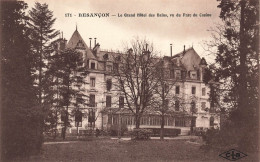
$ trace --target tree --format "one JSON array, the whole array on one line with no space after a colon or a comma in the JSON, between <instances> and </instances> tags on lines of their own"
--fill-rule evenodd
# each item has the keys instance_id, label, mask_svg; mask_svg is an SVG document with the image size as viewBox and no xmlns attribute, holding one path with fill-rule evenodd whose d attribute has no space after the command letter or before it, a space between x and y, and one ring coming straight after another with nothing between
<instances>
[{"instance_id":1,"label":"tree","mask_svg":"<svg viewBox=\"0 0 260 162\"><path fill-rule=\"evenodd\" d=\"M9 2L5 1L1 3L1 27L2 31L1 40L1 78L2 86L1 84L2 92L1 100L2 108L1 119L2 128L1 130L2 158L14 158L18 156L27 156L40 151L42 142L42 136L39 129L41 122L39 119L42 115L39 111L37 100L36 91L33 85L34 78L33 75L32 54L30 41L28 38L29 34L29 30L26 25L27 19L24 12L27 7L27 4L23 2L11 1Z\"/></svg>"},{"instance_id":2,"label":"tree","mask_svg":"<svg viewBox=\"0 0 260 162\"><path fill-rule=\"evenodd\" d=\"M64 140L65 138L67 129L70 125L70 115L77 116L80 111L80 109L86 107L86 97L84 94L84 90L85 78L87 74L86 68L83 63L83 59L81 54L74 49L66 49L66 50L59 52L54 53L51 60L49 72L57 82L55 80L54 83L58 83L57 85L53 85L59 90L59 96L56 101L57 102L57 106L61 108L61 119L63 123L63 127L62 136ZM69 106L73 108L70 113Z\"/></svg>"},{"instance_id":3,"label":"tree","mask_svg":"<svg viewBox=\"0 0 260 162\"><path fill-rule=\"evenodd\" d=\"M170 102L169 101L169 97L172 97L173 94L171 93L172 89L176 82L176 81L169 77L170 70L173 70L171 66L170 67L166 67L164 62L164 58L162 58L156 63L155 68L155 80L154 80L157 84L154 88L153 104L155 108L154 111L156 111L160 112L161 120L161 126L160 139L163 139L164 137L164 133L165 117L168 113L169 115L169 106Z\"/></svg>"},{"instance_id":4,"label":"tree","mask_svg":"<svg viewBox=\"0 0 260 162\"><path fill-rule=\"evenodd\" d=\"M213 30L213 40L209 45L209 47L217 47L216 58L216 77L225 82L225 86L222 86L225 91L223 91L224 95L224 101L231 104L227 105L232 109L230 115L230 120L235 126L231 129L237 129L241 132L237 138L237 143L243 144L241 141L245 141L250 132L256 132L251 134L253 138L250 138L250 140L256 139L257 135L258 125L255 124L258 123L259 107L258 99L259 87L258 88L259 71L259 1L255 0L248 1L244 0L236 1L231 1L222 0L218 6L221 10L220 17L223 21L223 25L219 25L216 29ZM249 141L245 143L252 145L257 142Z\"/></svg>"},{"instance_id":5,"label":"tree","mask_svg":"<svg viewBox=\"0 0 260 162\"><path fill-rule=\"evenodd\" d=\"M126 100L126 103L130 111L134 114L135 118L135 125L138 129L140 125L140 120L144 112L149 108L153 94L153 90L156 85L153 81L155 77L154 72L155 58L154 60L155 51L153 51L153 47L151 44L148 48L148 42L145 40L141 40L137 39L131 42L131 48L127 48L126 54L119 55L116 59L119 65L118 69L115 74L115 77L118 82L117 87L120 92L122 92Z\"/></svg>"},{"instance_id":6,"label":"tree","mask_svg":"<svg viewBox=\"0 0 260 162\"><path fill-rule=\"evenodd\" d=\"M46 81L47 81L45 73L48 68L47 64L51 53L53 52L53 49L51 44L51 40L56 37L59 33L59 32L54 29L53 30L53 25L56 19L54 18L53 17L53 12L48 9L48 5L44 3L45 4L41 4L37 2L36 1L34 8L32 8L29 12L29 24L31 31L30 37L34 56L34 61L35 75L37 79L35 83L38 90L38 100L39 104L42 108L41 112L45 113L42 119L42 124L41 128L43 132L44 126L44 122L50 113L49 111L50 107L50 105L48 99L47 91L50 85L48 85Z\"/></svg>"}]
</instances>

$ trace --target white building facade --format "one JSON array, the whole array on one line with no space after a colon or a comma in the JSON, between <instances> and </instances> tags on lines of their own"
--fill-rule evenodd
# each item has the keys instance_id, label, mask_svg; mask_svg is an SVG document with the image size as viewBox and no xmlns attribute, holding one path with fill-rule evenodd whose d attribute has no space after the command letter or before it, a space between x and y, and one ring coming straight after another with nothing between
<instances>
[{"instance_id":1,"label":"white building facade","mask_svg":"<svg viewBox=\"0 0 260 162\"><path fill-rule=\"evenodd\" d=\"M72 127L69 128L69 132L72 132L86 130L92 128L96 128L104 130L108 129L114 124L118 124L119 121L130 129L135 128L135 119L124 104L124 98L112 83L116 82L116 78L113 76L113 72L118 66L114 61L114 56L120 54L118 53L100 50L100 45L94 40L94 48L89 47L82 38L76 28L72 36L68 42L64 39L55 40L55 48L58 50L62 50L66 48L74 48L81 52L88 69L89 73L85 80L90 84L85 84L85 92L88 97L89 95L89 106L81 109L82 115L81 122L77 123L75 121L75 116L70 117L73 122L71 123ZM203 82L203 78L204 70L207 65L205 59L200 57L193 48L185 49L185 46L183 51L170 57L164 57L163 59L165 63L171 65L169 69L169 80L174 79L176 82L172 88L171 87L172 98L168 98L169 102L169 108L175 115L170 114L165 117L165 128L180 128L182 132L187 132L193 123L195 127L211 128L219 126L220 119L218 114L216 112L216 104L209 102L210 85ZM146 113L141 119L141 128L160 128L161 124L161 116L151 113Z\"/></svg>"}]
</instances>

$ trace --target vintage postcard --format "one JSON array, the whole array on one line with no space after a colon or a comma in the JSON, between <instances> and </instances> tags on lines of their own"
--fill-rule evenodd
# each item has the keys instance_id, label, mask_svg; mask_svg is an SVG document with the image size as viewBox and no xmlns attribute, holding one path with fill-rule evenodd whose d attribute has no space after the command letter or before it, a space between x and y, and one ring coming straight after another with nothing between
<instances>
[{"instance_id":1,"label":"vintage postcard","mask_svg":"<svg viewBox=\"0 0 260 162\"><path fill-rule=\"evenodd\" d=\"M194 1L190 0L113 0L109 1L93 0L27 0L23 1L1 1L1 156L3 161L170 161L259 161L259 13L259 0L198 0Z\"/></svg>"}]
</instances>

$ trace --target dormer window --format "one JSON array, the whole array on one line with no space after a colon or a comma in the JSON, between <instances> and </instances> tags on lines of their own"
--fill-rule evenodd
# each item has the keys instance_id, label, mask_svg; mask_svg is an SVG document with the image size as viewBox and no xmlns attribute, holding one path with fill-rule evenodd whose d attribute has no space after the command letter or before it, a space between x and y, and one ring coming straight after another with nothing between
<instances>
[{"instance_id":1,"label":"dormer window","mask_svg":"<svg viewBox=\"0 0 260 162\"><path fill-rule=\"evenodd\" d=\"M95 69L95 63L93 62L91 62L91 69Z\"/></svg>"},{"instance_id":2,"label":"dormer window","mask_svg":"<svg viewBox=\"0 0 260 162\"><path fill-rule=\"evenodd\" d=\"M193 79L197 79L197 72L195 71L191 71L190 74L190 78Z\"/></svg>"},{"instance_id":3,"label":"dormer window","mask_svg":"<svg viewBox=\"0 0 260 162\"><path fill-rule=\"evenodd\" d=\"M83 40L79 40L76 46L77 47L84 47L84 45L82 41Z\"/></svg>"},{"instance_id":4,"label":"dormer window","mask_svg":"<svg viewBox=\"0 0 260 162\"><path fill-rule=\"evenodd\" d=\"M103 55L104 60L108 60L109 57L107 53Z\"/></svg>"},{"instance_id":5,"label":"dormer window","mask_svg":"<svg viewBox=\"0 0 260 162\"><path fill-rule=\"evenodd\" d=\"M180 79L181 77L181 71L180 70L176 70L175 73L176 79Z\"/></svg>"}]
</instances>

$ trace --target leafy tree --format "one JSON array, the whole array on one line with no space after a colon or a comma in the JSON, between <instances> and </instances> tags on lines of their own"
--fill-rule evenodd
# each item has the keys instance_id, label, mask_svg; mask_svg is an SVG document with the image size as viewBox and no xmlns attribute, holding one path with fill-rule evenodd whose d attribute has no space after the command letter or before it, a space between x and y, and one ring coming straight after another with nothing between
<instances>
[{"instance_id":1,"label":"leafy tree","mask_svg":"<svg viewBox=\"0 0 260 162\"><path fill-rule=\"evenodd\" d=\"M212 47L217 47L216 60L216 77L225 82L223 86L224 100L231 109L230 118L232 124L232 129L236 129L239 130L240 134L236 136L237 142L240 145L245 144L244 147L250 147L257 143L252 141L257 138L259 108L258 97L259 89L258 85L259 73L259 47L258 49L259 41L259 1L255 0L245 1L247 0L234 1L228 0L221 0L218 6L221 10L220 17L223 21L223 25L219 25L215 30L214 28L213 40L209 45ZM252 136L252 138L247 138L248 136Z\"/></svg>"},{"instance_id":2,"label":"leafy tree","mask_svg":"<svg viewBox=\"0 0 260 162\"><path fill-rule=\"evenodd\" d=\"M52 39L56 37L59 33L59 32L54 29L53 30L53 25L56 19L54 18L53 17L53 12L48 9L48 5L44 3L45 4L41 4L37 2L36 1L34 8L32 8L29 12L29 24L31 31L30 37L34 56L33 59L34 64L35 76L37 79L35 83L38 90L38 100L39 104L42 108L42 110L40 110L44 113L43 120L42 118L43 123L41 127L41 128L43 132L44 126L44 120L48 119L48 115L52 114L49 110L51 105L49 99L52 99L46 94L50 92L48 92L48 88L50 87L49 83L46 78L47 77L45 73L48 68L47 64L51 53L53 52L53 49L51 43ZM50 115L49 118L50 120Z\"/></svg>"},{"instance_id":3,"label":"leafy tree","mask_svg":"<svg viewBox=\"0 0 260 162\"><path fill-rule=\"evenodd\" d=\"M1 27L2 31L1 40L1 73L2 93L1 100L2 108L1 119L2 128L1 130L2 158L14 158L18 156L29 156L30 154L39 152L42 144L42 135L39 129L41 122L39 119L42 115L39 110L36 91L33 85L34 80L32 66L32 54L30 41L28 38L29 34L29 30L26 25L27 19L24 12L27 7L27 3L15 1L9 2L5 1L1 1Z\"/></svg>"},{"instance_id":4,"label":"leafy tree","mask_svg":"<svg viewBox=\"0 0 260 162\"><path fill-rule=\"evenodd\" d=\"M73 49L67 49L60 52L56 52L51 58L49 73L53 76L54 83L59 83L53 86L59 90L59 96L56 100L57 104L56 106L60 107L61 112L61 119L63 122L63 127L62 136L64 140L65 138L67 129L70 125L70 115L76 115L80 110L86 106L86 97L84 94L84 90L85 78L87 74L86 67L84 67L83 61L82 54ZM69 107L73 107L72 112L69 111Z\"/></svg>"}]
</instances>

